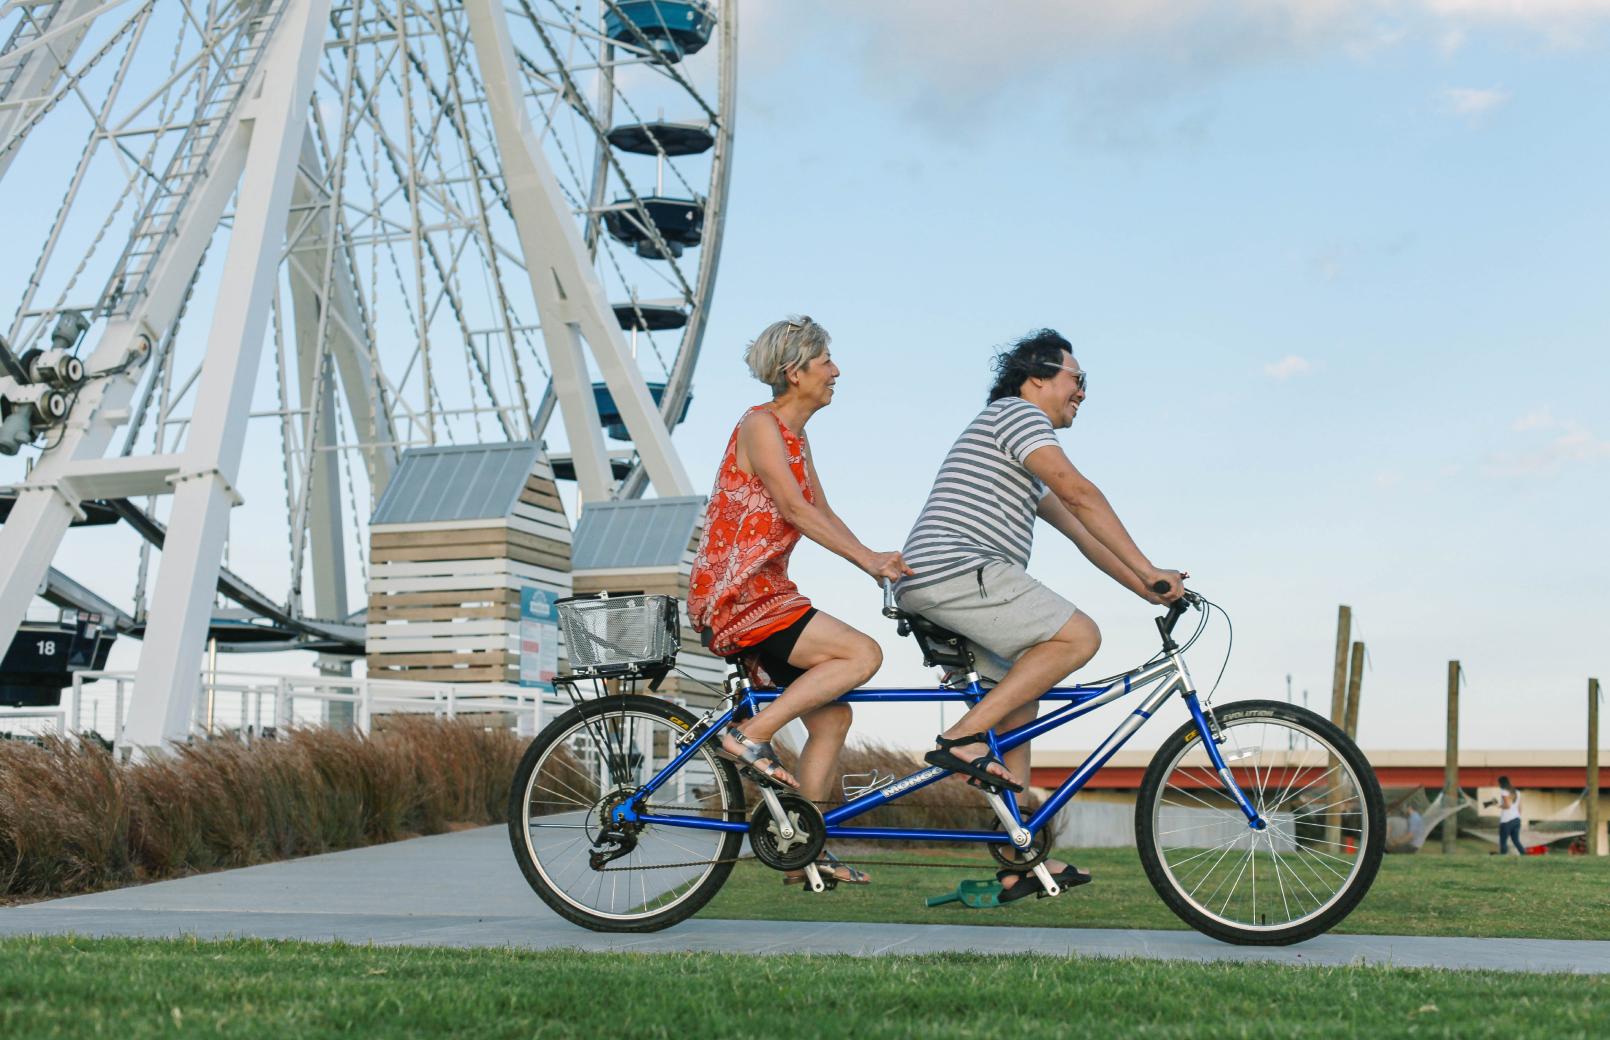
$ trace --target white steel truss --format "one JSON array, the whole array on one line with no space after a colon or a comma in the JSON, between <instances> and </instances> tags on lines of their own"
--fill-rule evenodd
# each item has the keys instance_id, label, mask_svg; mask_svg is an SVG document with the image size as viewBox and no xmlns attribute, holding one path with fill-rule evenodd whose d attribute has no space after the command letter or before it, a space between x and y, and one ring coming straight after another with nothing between
<instances>
[{"instance_id":1,"label":"white steel truss","mask_svg":"<svg viewBox=\"0 0 1610 1040\"><path fill-rule=\"evenodd\" d=\"M613 0L438 3L406 0L59 0L0 6L0 188L29 182L41 127L85 126L84 151L48 187L63 192L58 208L29 207L40 253L23 278L0 284L18 302L3 337L25 358L58 341L80 356L88 378L69 392L66 418L38 435L42 450L13 486L17 500L0 531L0 646L10 639L85 501L109 501L142 536L131 617L146 624L128 743L151 746L182 735L218 592L284 631L284 646L352 646L349 581L367 566L364 533L372 506L408 445L543 437L555 406L564 420L556 457L570 459L583 503L626 495L692 493L669 436L686 405L715 280L730 165L736 1L683 4L713 16L715 62L699 67ZM284 525L287 563L279 580L258 563L250 582L228 564L231 543L260 547L264 516ZM667 108L695 146L649 134L648 148L615 146L612 127L665 126ZM276 436L281 504L266 489L254 437ZM607 448L600 423L617 423L631 450ZM682 238L657 206L697 222ZM82 313L90 334L52 341ZM162 563L148 584L148 558L160 545ZM0 394L26 391L0 375ZM246 494L257 508L230 513Z\"/></svg>"}]
</instances>

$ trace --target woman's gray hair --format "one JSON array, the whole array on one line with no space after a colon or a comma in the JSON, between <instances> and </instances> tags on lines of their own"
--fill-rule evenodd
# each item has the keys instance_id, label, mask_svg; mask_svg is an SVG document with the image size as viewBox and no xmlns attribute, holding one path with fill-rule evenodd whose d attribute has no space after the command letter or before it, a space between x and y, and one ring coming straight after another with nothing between
<instances>
[{"instance_id":1,"label":"woman's gray hair","mask_svg":"<svg viewBox=\"0 0 1610 1040\"><path fill-rule=\"evenodd\" d=\"M770 386L776 398L788 391L787 372L806 365L827 351L831 338L827 331L808 316L798 315L771 324L746 348L744 359L754 377Z\"/></svg>"}]
</instances>

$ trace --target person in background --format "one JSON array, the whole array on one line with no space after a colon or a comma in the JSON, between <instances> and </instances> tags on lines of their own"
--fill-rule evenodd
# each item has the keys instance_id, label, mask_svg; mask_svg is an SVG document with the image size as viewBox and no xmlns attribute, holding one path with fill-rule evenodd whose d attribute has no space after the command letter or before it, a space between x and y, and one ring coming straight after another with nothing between
<instances>
[{"instance_id":1,"label":"person in background","mask_svg":"<svg viewBox=\"0 0 1610 1040\"><path fill-rule=\"evenodd\" d=\"M752 374L772 389L772 401L747 409L729 439L707 507L706 520L690 577L688 619L714 653L727 657L739 656L761 682L784 687L784 693L750 719L728 727L721 736L720 753L770 782L799 790L814 801L824 801L852 719L851 707L831 702L870 679L882 664L881 648L872 638L812 606L788 575L789 556L802 535L849 561L875 579L896 580L911 573L899 552L875 552L864 545L830 507L813 463L805 427L814 414L832 402L840 370L830 355L828 331L808 317L794 317L771 324L750 345L744 358ZM809 736L797 760L797 777L784 768L770 740L795 717L801 719ZM840 882L866 884L871 878L828 854L816 864L823 874ZM785 875L785 884L803 880L802 872Z\"/></svg>"},{"instance_id":2,"label":"person in background","mask_svg":"<svg viewBox=\"0 0 1610 1040\"><path fill-rule=\"evenodd\" d=\"M1513 842L1517 855L1525 855L1525 850L1520 841L1521 819L1520 805L1521 797L1507 776L1499 776L1498 781L1500 789L1498 798L1485 802L1484 806L1498 804L1500 808L1499 827L1499 855L1507 853L1508 843Z\"/></svg>"}]
</instances>

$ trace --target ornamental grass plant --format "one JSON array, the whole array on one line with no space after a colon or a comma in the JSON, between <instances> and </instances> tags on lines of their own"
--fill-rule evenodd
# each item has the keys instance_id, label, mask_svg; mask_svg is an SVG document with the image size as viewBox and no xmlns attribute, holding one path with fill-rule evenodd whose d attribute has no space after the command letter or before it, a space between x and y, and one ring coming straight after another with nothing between
<instances>
[{"instance_id":1,"label":"ornamental grass plant","mask_svg":"<svg viewBox=\"0 0 1610 1040\"><path fill-rule=\"evenodd\" d=\"M394 716L369 735L319 728L290 730L280 739L247 741L231 733L203 739L141 762L123 763L95 742L52 738L39 745L0 740L0 899L61 895L321 853L445 831L455 824L489 824L503 821L509 783L524 745L512 732L465 722Z\"/></svg>"}]
</instances>

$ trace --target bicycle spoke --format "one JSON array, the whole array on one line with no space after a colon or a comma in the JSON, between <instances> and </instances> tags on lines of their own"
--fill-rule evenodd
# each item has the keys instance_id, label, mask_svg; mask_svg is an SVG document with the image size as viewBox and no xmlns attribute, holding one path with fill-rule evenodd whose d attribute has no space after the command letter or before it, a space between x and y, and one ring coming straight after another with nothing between
<instances>
[{"instance_id":1,"label":"bicycle spoke","mask_svg":"<svg viewBox=\"0 0 1610 1040\"><path fill-rule=\"evenodd\" d=\"M1151 843L1176 894L1203 914L1243 930L1285 929L1325 911L1352 887L1365 844L1367 818L1364 791L1348 760L1316 733L1284 718L1224 722L1220 749L1242 795L1266 825L1261 831L1248 831L1239 806L1229 804L1224 780L1198 760L1206 751L1201 743L1186 742L1155 789ZM1324 751L1329 758L1324 768L1312 764L1315 751ZM1285 735L1295 729L1301 740Z\"/></svg>"}]
</instances>

